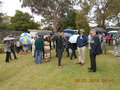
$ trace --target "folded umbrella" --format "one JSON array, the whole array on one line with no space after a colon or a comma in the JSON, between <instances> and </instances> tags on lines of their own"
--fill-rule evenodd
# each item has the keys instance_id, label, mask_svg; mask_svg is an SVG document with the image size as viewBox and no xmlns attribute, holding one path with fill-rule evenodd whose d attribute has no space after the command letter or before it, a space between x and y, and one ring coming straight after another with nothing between
<instances>
[{"instance_id":1,"label":"folded umbrella","mask_svg":"<svg viewBox=\"0 0 120 90\"><path fill-rule=\"evenodd\" d=\"M27 37L21 37L19 41L23 44L27 45L30 44L31 44L32 39L33 38L29 37L25 36Z\"/></svg>"},{"instance_id":2,"label":"folded umbrella","mask_svg":"<svg viewBox=\"0 0 120 90\"><path fill-rule=\"evenodd\" d=\"M69 40L70 43L76 43L77 41L77 39L79 35L74 35L70 37Z\"/></svg>"}]
</instances>

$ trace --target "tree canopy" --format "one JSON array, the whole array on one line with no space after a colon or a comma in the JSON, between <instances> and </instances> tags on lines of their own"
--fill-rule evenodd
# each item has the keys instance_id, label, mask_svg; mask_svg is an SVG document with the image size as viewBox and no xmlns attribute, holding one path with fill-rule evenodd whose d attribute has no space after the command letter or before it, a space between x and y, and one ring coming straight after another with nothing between
<instances>
[{"instance_id":1,"label":"tree canopy","mask_svg":"<svg viewBox=\"0 0 120 90\"><path fill-rule=\"evenodd\" d=\"M39 15L41 14L51 25L52 27L53 25L53 31L55 32L57 31L59 27L59 23L58 22L62 23L63 22L65 21L68 15L72 13L73 9L74 0L19 0L22 2L22 6L25 7L29 7L33 13L35 13Z\"/></svg>"},{"instance_id":2,"label":"tree canopy","mask_svg":"<svg viewBox=\"0 0 120 90\"><path fill-rule=\"evenodd\" d=\"M35 22L34 22L33 18L30 14L26 13L21 12L23 11L16 10L16 13L13 17L12 16L10 20L11 24L9 25L9 29L11 27L12 30L20 31L24 31L27 32L29 28L30 29L39 29L39 24Z\"/></svg>"},{"instance_id":3,"label":"tree canopy","mask_svg":"<svg viewBox=\"0 0 120 90\"><path fill-rule=\"evenodd\" d=\"M119 10L120 6L120 0L79 0L80 2L80 4L85 14L85 15L89 15L91 12L92 16L89 16L89 21L95 21L95 23L97 23L100 27L105 28L107 24L108 25L111 21L112 23L117 22L117 24L120 20L120 8Z\"/></svg>"}]
</instances>

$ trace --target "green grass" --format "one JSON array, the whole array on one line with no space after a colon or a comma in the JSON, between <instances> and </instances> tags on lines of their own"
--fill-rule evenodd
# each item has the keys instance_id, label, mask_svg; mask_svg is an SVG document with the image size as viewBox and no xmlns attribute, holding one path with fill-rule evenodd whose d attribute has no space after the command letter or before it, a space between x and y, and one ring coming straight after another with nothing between
<instances>
[{"instance_id":1,"label":"green grass","mask_svg":"<svg viewBox=\"0 0 120 90\"><path fill-rule=\"evenodd\" d=\"M13 60L9 63L5 63L5 54L0 54L0 90L99 90L120 90L120 59L114 56L110 53L109 53L106 55L101 55L97 56L96 63L97 61L97 71L96 73L92 73L88 72L88 67L90 67L90 61L89 54L89 50L86 49L86 54L85 65L83 66L77 65L78 59L69 60L69 59L70 58L66 57L66 53L63 54L62 63L64 65L62 70L58 69L58 60L55 56L55 53L53 49L52 52L52 58L50 62L46 63L44 62L46 61L42 60L43 63L39 65L40 64L37 65L35 64L32 56L30 52L27 56L21 55L17 55L19 59L17 60ZM108 50L113 50L113 47L109 45ZM95 82L95 79L98 79L99 81L100 82ZM110 81L103 82L101 81L104 80L108 80ZM79 80L81 82L75 82L75 80ZM92 79L94 82L90 82ZM84 80L87 80L85 83Z\"/></svg>"}]
</instances>

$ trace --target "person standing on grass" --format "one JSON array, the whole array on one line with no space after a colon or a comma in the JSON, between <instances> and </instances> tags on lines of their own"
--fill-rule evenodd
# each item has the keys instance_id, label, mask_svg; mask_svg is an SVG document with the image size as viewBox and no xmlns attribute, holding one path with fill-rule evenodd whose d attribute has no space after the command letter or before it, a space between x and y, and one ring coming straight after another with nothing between
<instances>
[{"instance_id":1,"label":"person standing on grass","mask_svg":"<svg viewBox=\"0 0 120 90\"><path fill-rule=\"evenodd\" d=\"M16 57L14 46L14 43L12 39L10 43L11 43L11 51L13 54L15 59L19 59ZM11 55L10 53L10 60L12 60Z\"/></svg>"},{"instance_id":2,"label":"person standing on grass","mask_svg":"<svg viewBox=\"0 0 120 90\"><path fill-rule=\"evenodd\" d=\"M82 29L80 29L80 36L78 36L77 40L76 44L77 42L79 56L79 63L75 63L78 64L82 65L80 66L84 65L85 61L85 55L86 45L88 44L87 37L82 33L86 32Z\"/></svg>"},{"instance_id":3,"label":"person standing on grass","mask_svg":"<svg viewBox=\"0 0 120 90\"><path fill-rule=\"evenodd\" d=\"M107 51L108 40L107 37L106 38L105 33L103 33L103 35L101 39L101 43L102 55L103 53L103 49L105 46L105 54L108 54L106 53Z\"/></svg>"},{"instance_id":4,"label":"person standing on grass","mask_svg":"<svg viewBox=\"0 0 120 90\"><path fill-rule=\"evenodd\" d=\"M4 52L6 52L6 61L5 59L6 63L9 62L9 61L11 50L10 46L11 48L11 43L9 41L5 41L4 44Z\"/></svg>"},{"instance_id":5,"label":"person standing on grass","mask_svg":"<svg viewBox=\"0 0 120 90\"><path fill-rule=\"evenodd\" d=\"M63 52L64 51L63 38L64 32L61 32L58 38L57 42L58 48L57 47L58 51L58 63L59 69L62 69L62 67L60 67L64 65L61 65L61 61Z\"/></svg>"},{"instance_id":6,"label":"person standing on grass","mask_svg":"<svg viewBox=\"0 0 120 90\"><path fill-rule=\"evenodd\" d=\"M72 49L72 53L70 59L71 61L73 57L74 55L74 58L77 58L76 53L77 48L77 44L75 43L70 43L70 48Z\"/></svg>"},{"instance_id":7,"label":"person standing on grass","mask_svg":"<svg viewBox=\"0 0 120 90\"><path fill-rule=\"evenodd\" d=\"M35 64L37 64L38 58L38 54L39 56L39 64L41 64L42 55L43 51L43 40L41 36L42 35L38 35L38 37L35 41Z\"/></svg>"},{"instance_id":8,"label":"person standing on grass","mask_svg":"<svg viewBox=\"0 0 120 90\"><path fill-rule=\"evenodd\" d=\"M17 49L17 54L19 54L20 50L21 43L19 42L21 41L17 41L17 45L16 43Z\"/></svg>"},{"instance_id":9,"label":"person standing on grass","mask_svg":"<svg viewBox=\"0 0 120 90\"><path fill-rule=\"evenodd\" d=\"M98 55L102 53L100 42L98 35L96 35L96 31L93 29L90 31L91 35L92 39L91 39L89 47L90 49L90 53L91 67L87 69L89 69L89 72L96 72L96 55Z\"/></svg>"},{"instance_id":10,"label":"person standing on grass","mask_svg":"<svg viewBox=\"0 0 120 90\"><path fill-rule=\"evenodd\" d=\"M28 45L23 44L24 55L27 55L28 47Z\"/></svg>"}]
</instances>

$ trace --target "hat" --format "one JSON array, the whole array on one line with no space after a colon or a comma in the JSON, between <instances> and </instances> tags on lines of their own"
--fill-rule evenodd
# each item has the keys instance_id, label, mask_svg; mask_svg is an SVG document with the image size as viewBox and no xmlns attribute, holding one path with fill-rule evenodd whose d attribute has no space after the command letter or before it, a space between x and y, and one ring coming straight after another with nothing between
<instances>
[{"instance_id":1,"label":"hat","mask_svg":"<svg viewBox=\"0 0 120 90\"><path fill-rule=\"evenodd\" d=\"M41 37L41 35L38 35L38 37Z\"/></svg>"},{"instance_id":2,"label":"hat","mask_svg":"<svg viewBox=\"0 0 120 90\"><path fill-rule=\"evenodd\" d=\"M80 32L85 32L84 29L80 29Z\"/></svg>"},{"instance_id":3,"label":"hat","mask_svg":"<svg viewBox=\"0 0 120 90\"><path fill-rule=\"evenodd\" d=\"M104 36L105 34L106 33L101 34Z\"/></svg>"}]
</instances>

